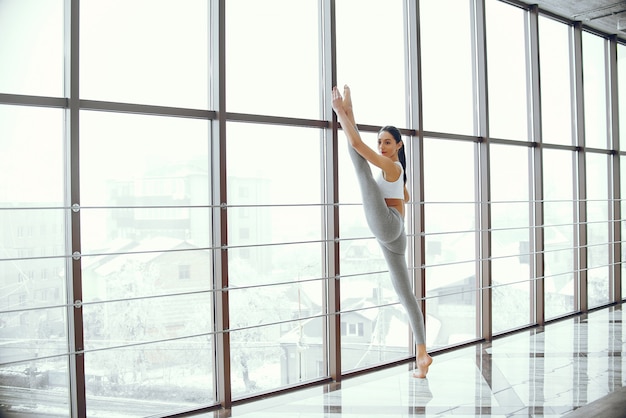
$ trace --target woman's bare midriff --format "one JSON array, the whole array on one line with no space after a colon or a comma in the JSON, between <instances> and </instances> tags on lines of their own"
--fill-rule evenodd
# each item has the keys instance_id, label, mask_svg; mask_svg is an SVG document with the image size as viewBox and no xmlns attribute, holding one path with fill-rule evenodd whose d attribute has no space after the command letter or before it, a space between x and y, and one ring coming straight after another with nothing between
<instances>
[{"instance_id":1,"label":"woman's bare midriff","mask_svg":"<svg viewBox=\"0 0 626 418\"><path fill-rule=\"evenodd\" d=\"M404 215L404 201L403 199L393 198L385 198L385 201L388 207L393 208L395 208L403 217Z\"/></svg>"}]
</instances>

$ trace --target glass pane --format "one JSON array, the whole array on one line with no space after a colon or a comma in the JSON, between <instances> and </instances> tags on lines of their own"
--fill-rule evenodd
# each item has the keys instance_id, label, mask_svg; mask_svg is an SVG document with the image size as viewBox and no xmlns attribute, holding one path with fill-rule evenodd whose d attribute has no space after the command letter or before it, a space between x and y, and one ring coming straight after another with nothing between
<instances>
[{"instance_id":1,"label":"glass pane","mask_svg":"<svg viewBox=\"0 0 626 418\"><path fill-rule=\"evenodd\" d=\"M0 4L0 70L0 93L47 96L63 96L64 78L64 0L2 0Z\"/></svg>"},{"instance_id":2,"label":"glass pane","mask_svg":"<svg viewBox=\"0 0 626 418\"><path fill-rule=\"evenodd\" d=\"M301 0L296 2L288 0L228 0L226 8L225 34L226 38L226 102L229 111L234 112L297 117L318 118L320 114L320 81L319 8L317 0Z\"/></svg>"},{"instance_id":3,"label":"glass pane","mask_svg":"<svg viewBox=\"0 0 626 418\"><path fill-rule=\"evenodd\" d=\"M0 403L8 398L19 412L36 414L40 411L53 409L68 417L68 330L66 301L68 280L66 259L67 249L66 240L65 177L64 114L62 110L45 108L0 106L0 194L0 341L1 383L3 396ZM0 3L0 10L12 4Z\"/></svg>"},{"instance_id":4,"label":"glass pane","mask_svg":"<svg viewBox=\"0 0 626 418\"><path fill-rule=\"evenodd\" d=\"M543 177L544 207L544 265L545 313L546 319L552 319L573 312L575 308L575 291L574 237L575 230L574 219L574 186L573 155L571 151L543 149Z\"/></svg>"},{"instance_id":5,"label":"glass pane","mask_svg":"<svg viewBox=\"0 0 626 418\"><path fill-rule=\"evenodd\" d=\"M207 109L208 105L209 21L208 2L204 0L187 0L183 2L176 2L175 7L170 0L81 0L80 5L80 84L81 98L98 100Z\"/></svg>"},{"instance_id":6,"label":"glass pane","mask_svg":"<svg viewBox=\"0 0 626 418\"><path fill-rule=\"evenodd\" d=\"M323 271L322 214L321 131L312 129L230 122L227 127L228 218L230 306L232 378L233 397L245 397L261 391L273 390L327 375L325 363L325 319L309 317L323 312L325 279Z\"/></svg>"},{"instance_id":7,"label":"glass pane","mask_svg":"<svg viewBox=\"0 0 626 418\"><path fill-rule=\"evenodd\" d=\"M529 184L529 149L525 147L492 144L490 147L490 175L491 179L490 189L492 202L497 204L523 202L526 210L522 210L523 213L513 214L509 214L510 219L501 220L496 217L492 217L492 228L503 228L509 226L528 225L528 216Z\"/></svg>"},{"instance_id":8,"label":"glass pane","mask_svg":"<svg viewBox=\"0 0 626 418\"><path fill-rule=\"evenodd\" d=\"M208 123L201 120L86 111L81 113L81 206L83 254L91 253L136 251L147 250L169 250L181 245L201 247L209 245L210 234L209 225L210 219L209 196L210 186Z\"/></svg>"},{"instance_id":9,"label":"glass pane","mask_svg":"<svg viewBox=\"0 0 626 418\"><path fill-rule=\"evenodd\" d=\"M214 402L214 379L212 369L213 348L211 334L150 344L132 344L133 339L117 340L118 348L85 353L85 366L87 409L87 416L112 416L141 417L168 414L210 405ZM139 328L142 332L148 330Z\"/></svg>"},{"instance_id":10,"label":"glass pane","mask_svg":"<svg viewBox=\"0 0 626 418\"><path fill-rule=\"evenodd\" d=\"M608 147L607 124L607 104L606 89L607 87L605 57L606 43L605 39L587 32L583 32L582 40L583 44L583 59L584 91L585 145L588 147L605 149Z\"/></svg>"},{"instance_id":11,"label":"glass pane","mask_svg":"<svg viewBox=\"0 0 626 418\"><path fill-rule=\"evenodd\" d=\"M403 0L337 0L336 5L337 27L337 77L340 89L346 83L352 90L356 123L375 125L394 125L400 127L406 126L407 92L405 62L405 45L403 7Z\"/></svg>"},{"instance_id":12,"label":"glass pane","mask_svg":"<svg viewBox=\"0 0 626 418\"><path fill-rule=\"evenodd\" d=\"M321 166L321 131L316 129L244 123L227 123L227 146L228 194L229 204L237 206L242 205L319 204L322 198L321 185L322 181Z\"/></svg>"},{"instance_id":13,"label":"glass pane","mask_svg":"<svg viewBox=\"0 0 626 418\"><path fill-rule=\"evenodd\" d=\"M423 116L424 130L473 135L477 133L475 120L474 73L474 41L472 19L473 0L420 0L420 33L422 73ZM442 30L442 28L454 28L454 30Z\"/></svg>"},{"instance_id":14,"label":"glass pane","mask_svg":"<svg viewBox=\"0 0 626 418\"><path fill-rule=\"evenodd\" d=\"M617 44L617 54L618 62L617 60L618 96L619 126L620 126L619 135L619 150L626 150L626 46L622 44ZM623 198L624 194L622 194Z\"/></svg>"},{"instance_id":15,"label":"glass pane","mask_svg":"<svg viewBox=\"0 0 626 418\"><path fill-rule=\"evenodd\" d=\"M64 202L65 179L64 110L56 109L0 105L0 165L2 172L0 179L0 207L33 206L61 206Z\"/></svg>"},{"instance_id":16,"label":"glass pane","mask_svg":"<svg viewBox=\"0 0 626 418\"><path fill-rule=\"evenodd\" d=\"M526 51L526 18L524 10L507 4L499 0L488 0L486 4L486 26L487 42L489 110L490 137L517 139L527 141L529 137L528 97Z\"/></svg>"},{"instance_id":17,"label":"glass pane","mask_svg":"<svg viewBox=\"0 0 626 418\"><path fill-rule=\"evenodd\" d=\"M475 144L467 142L459 142L428 138L424 138L424 174L425 182L424 187L425 201L429 203L440 202L455 203L453 204L475 202L475 185L477 181L475 174L474 160L475 152ZM455 169L454 176L449 176L451 166ZM474 229L476 225L466 225ZM427 220L427 229L429 225Z\"/></svg>"},{"instance_id":18,"label":"glass pane","mask_svg":"<svg viewBox=\"0 0 626 418\"><path fill-rule=\"evenodd\" d=\"M209 122L191 119L84 111L81 115L81 225L84 332L86 350L97 350L85 356L85 372L87 377L88 413L101 414L123 411L134 416L205 405L213 401L212 352L212 270L209 146ZM194 356L181 355L181 350L196 350ZM142 410L132 408L136 400L142 400ZM156 340L165 342L149 344Z\"/></svg>"},{"instance_id":19,"label":"glass pane","mask_svg":"<svg viewBox=\"0 0 626 418\"><path fill-rule=\"evenodd\" d=\"M493 333L499 333L530 324L530 308L534 294L533 290L534 286L532 274L530 269L531 247L529 188L529 148L492 144L490 150L491 206L492 246L492 291Z\"/></svg>"},{"instance_id":20,"label":"glass pane","mask_svg":"<svg viewBox=\"0 0 626 418\"><path fill-rule=\"evenodd\" d=\"M588 257L588 295L590 307L598 306L609 302L609 226L608 220L609 213L608 190L609 186L608 179L608 156L600 154L588 154L586 155L587 167L587 225Z\"/></svg>"},{"instance_id":21,"label":"glass pane","mask_svg":"<svg viewBox=\"0 0 626 418\"><path fill-rule=\"evenodd\" d=\"M424 197L426 256L426 306L427 320L426 325L427 343L428 347L443 347L476 339L477 327L478 280L476 276L476 222L475 188L474 143L424 138ZM450 174L450 167L454 167L454 174Z\"/></svg>"},{"instance_id":22,"label":"glass pane","mask_svg":"<svg viewBox=\"0 0 626 418\"><path fill-rule=\"evenodd\" d=\"M539 15L539 36L541 91L542 140L547 143L571 145L573 140L572 133L572 95L570 61L570 26Z\"/></svg>"}]
</instances>

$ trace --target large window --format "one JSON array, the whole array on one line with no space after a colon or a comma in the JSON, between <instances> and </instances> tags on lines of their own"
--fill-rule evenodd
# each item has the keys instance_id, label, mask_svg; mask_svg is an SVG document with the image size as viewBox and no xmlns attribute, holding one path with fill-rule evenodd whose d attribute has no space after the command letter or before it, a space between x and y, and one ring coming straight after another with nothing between
<instances>
[{"instance_id":1,"label":"large window","mask_svg":"<svg viewBox=\"0 0 626 418\"><path fill-rule=\"evenodd\" d=\"M407 73L405 51L406 39L403 21L403 0L398 0L336 0L337 18L337 78L340 89L345 83L351 87L354 97L356 122L381 125L392 125L403 127L407 125L406 115L408 102L406 77Z\"/></svg>"},{"instance_id":2,"label":"large window","mask_svg":"<svg viewBox=\"0 0 626 418\"><path fill-rule=\"evenodd\" d=\"M475 77L474 66L477 58L472 54L475 49L473 23L471 18L473 2L469 0L420 0L420 29L422 77L423 130L472 135L477 133ZM454 30L442 30L442 28L454 28Z\"/></svg>"},{"instance_id":3,"label":"large window","mask_svg":"<svg viewBox=\"0 0 626 418\"><path fill-rule=\"evenodd\" d=\"M531 247L532 237L530 229L529 180L529 151L527 147L501 145L490 145L491 211L491 244L493 332L497 333L526 325L531 321L530 310L534 298L531 263Z\"/></svg>"},{"instance_id":4,"label":"large window","mask_svg":"<svg viewBox=\"0 0 626 418\"><path fill-rule=\"evenodd\" d=\"M226 102L228 111L268 115L316 118L320 117L320 63L319 6L317 0L301 0L296 2L288 0L229 0L226 5L225 39L226 43Z\"/></svg>"},{"instance_id":5,"label":"large window","mask_svg":"<svg viewBox=\"0 0 626 418\"><path fill-rule=\"evenodd\" d=\"M53 409L59 401L66 402L69 395L68 335L66 302L67 280L71 275L65 262L66 248L66 211L63 204L64 198L64 116L62 110L36 107L21 107L2 105L0 109L0 161L3 173L0 183L0 309L0 337L2 344L0 351L0 385L7 387L28 388L42 386L57 396L47 397L38 404L42 409ZM15 393L10 389L3 389L3 393ZM3 396L2 403L7 403Z\"/></svg>"},{"instance_id":6,"label":"large window","mask_svg":"<svg viewBox=\"0 0 626 418\"><path fill-rule=\"evenodd\" d=\"M542 138L543 143L569 145L573 144L572 127L572 104L570 36L571 27L544 16L539 16L539 50L541 86L541 116Z\"/></svg>"},{"instance_id":7,"label":"large window","mask_svg":"<svg viewBox=\"0 0 626 418\"><path fill-rule=\"evenodd\" d=\"M618 96L619 124L620 128L619 133L619 139L617 142L619 146L619 150L626 150L626 129L622 128L626 125L626 45L617 44L618 72ZM623 221L626 217L626 203L623 201L626 196L626 158L620 156L620 203L621 215L620 219L621 229L621 239L623 241L626 236L626 222ZM622 298L626 298L626 264L621 263L622 287ZM626 245L620 241L621 247L621 259L624 260L626 256Z\"/></svg>"},{"instance_id":8,"label":"large window","mask_svg":"<svg viewBox=\"0 0 626 418\"><path fill-rule=\"evenodd\" d=\"M320 314L324 308L324 287L322 213L321 133L317 129L251 124L229 123L227 127L228 139L227 167L228 173L228 187L229 281L232 373L231 379L233 396L240 397L322 377L328 374L324 365L325 350L324 319ZM299 157L288 158L295 148Z\"/></svg>"},{"instance_id":9,"label":"large window","mask_svg":"<svg viewBox=\"0 0 626 418\"><path fill-rule=\"evenodd\" d=\"M489 105L489 133L491 137L528 140L529 132L527 71L526 24L526 12L521 9L496 0L487 0L486 7L487 58Z\"/></svg>"},{"instance_id":10,"label":"large window","mask_svg":"<svg viewBox=\"0 0 626 418\"><path fill-rule=\"evenodd\" d=\"M173 7L171 1L161 0L106 1L94 0L81 0L80 5L80 80L81 98L116 102L185 107L205 109L208 105L209 83L209 21L208 2L201 0L188 0Z\"/></svg>"},{"instance_id":11,"label":"large window","mask_svg":"<svg viewBox=\"0 0 626 418\"><path fill-rule=\"evenodd\" d=\"M573 203L574 189L574 156L572 151L544 149L543 154L544 234L545 315L548 320L574 311L576 290L575 285L575 220L574 216L575 207Z\"/></svg>"},{"instance_id":12,"label":"large window","mask_svg":"<svg viewBox=\"0 0 626 418\"><path fill-rule=\"evenodd\" d=\"M620 127L626 125L626 45L618 44L617 46L617 50L618 90L618 97L619 123ZM619 134L619 140L617 141L620 150L626 150L626 129L620 129Z\"/></svg>"},{"instance_id":13,"label":"large window","mask_svg":"<svg viewBox=\"0 0 626 418\"><path fill-rule=\"evenodd\" d=\"M214 400L212 354L212 259L209 198L210 182L208 122L202 120L105 112L86 111L81 113L80 147L82 275L83 308L86 356L85 367L88 415L96 415L107 409L101 398L118 398L116 403L132 405L132 400L141 400L145 411L159 412L163 410L162 401L166 401L172 409L208 404ZM189 269L189 278L180 279L180 268ZM185 402L179 401L181 389L186 392Z\"/></svg>"},{"instance_id":14,"label":"large window","mask_svg":"<svg viewBox=\"0 0 626 418\"><path fill-rule=\"evenodd\" d=\"M64 47L63 40L64 32L63 21L64 0L41 1L35 0L7 0L0 3L0 67L0 92L29 95L50 96L59 96L63 95L64 79Z\"/></svg>"},{"instance_id":15,"label":"large window","mask_svg":"<svg viewBox=\"0 0 626 418\"><path fill-rule=\"evenodd\" d=\"M608 148L607 103L606 52L606 40L596 35L583 31L582 42L583 53L584 107L585 145L588 147L605 149Z\"/></svg>"},{"instance_id":16,"label":"large window","mask_svg":"<svg viewBox=\"0 0 626 418\"><path fill-rule=\"evenodd\" d=\"M425 308L426 346L432 353L615 302L626 296L626 270L622 271L622 295L613 295L616 265L622 265L626 246L612 240L617 222L626 230L614 199L626 196L624 44L530 7L497 0L321 0L190 0L182 2L163 0L0 0L0 404L20 413L59 416L155 416L214 408L414 359L415 350L407 316L393 288L379 245L368 227L345 136L334 121L328 90L334 84L351 86L357 123L366 143L376 149L378 129L388 124L401 128L406 152L409 200L406 206L407 262L416 295Z\"/></svg>"},{"instance_id":17,"label":"large window","mask_svg":"<svg viewBox=\"0 0 626 418\"><path fill-rule=\"evenodd\" d=\"M609 217L609 208L608 193L609 189L608 176L608 155L588 153L586 162L587 190L587 200L586 204L587 212L587 264L588 295L589 305L595 307L609 302L609 254L610 250L609 233L610 228Z\"/></svg>"},{"instance_id":18,"label":"large window","mask_svg":"<svg viewBox=\"0 0 626 418\"><path fill-rule=\"evenodd\" d=\"M443 347L477 339L476 313L479 301L479 279L476 274L477 235L475 195L476 191L475 170L475 144L468 142L459 142L425 138L424 143L424 185L425 255L427 336L428 346ZM453 167L453 175L449 174Z\"/></svg>"}]
</instances>

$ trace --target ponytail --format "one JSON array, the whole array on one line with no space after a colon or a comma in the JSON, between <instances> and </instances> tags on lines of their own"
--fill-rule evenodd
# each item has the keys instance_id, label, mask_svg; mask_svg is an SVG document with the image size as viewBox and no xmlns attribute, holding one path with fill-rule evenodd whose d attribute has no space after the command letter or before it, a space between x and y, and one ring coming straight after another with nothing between
<instances>
[{"instance_id":1,"label":"ponytail","mask_svg":"<svg viewBox=\"0 0 626 418\"><path fill-rule=\"evenodd\" d=\"M402 136L400 130L394 126L388 125L380 129L379 133L385 131L390 133L394 138L397 143L402 143L402 147L398 151L398 157L403 169L403 176L405 185L407 180L406 169L406 157L404 148L404 144L402 140Z\"/></svg>"},{"instance_id":2,"label":"ponytail","mask_svg":"<svg viewBox=\"0 0 626 418\"><path fill-rule=\"evenodd\" d=\"M404 183L405 185L407 181L406 168L406 157L404 147L405 149L404 144L403 145L398 151L398 157L403 169Z\"/></svg>"}]
</instances>

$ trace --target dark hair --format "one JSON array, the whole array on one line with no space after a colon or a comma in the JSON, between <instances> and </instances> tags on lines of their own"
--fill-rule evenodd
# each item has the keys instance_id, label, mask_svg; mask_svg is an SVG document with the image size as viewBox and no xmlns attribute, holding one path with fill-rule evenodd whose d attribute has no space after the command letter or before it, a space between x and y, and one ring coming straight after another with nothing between
<instances>
[{"instance_id":1,"label":"dark hair","mask_svg":"<svg viewBox=\"0 0 626 418\"><path fill-rule=\"evenodd\" d=\"M402 135L399 129L394 126L388 125L380 128L379 134L384 131L390 133L393 137L397 143L402 143L403 145L398 151L398 157L401 164L403 168L404 178L405 185L407 180L406 171L406 159L403 141L402 140Z\"/></svg>"}]
</instances>

